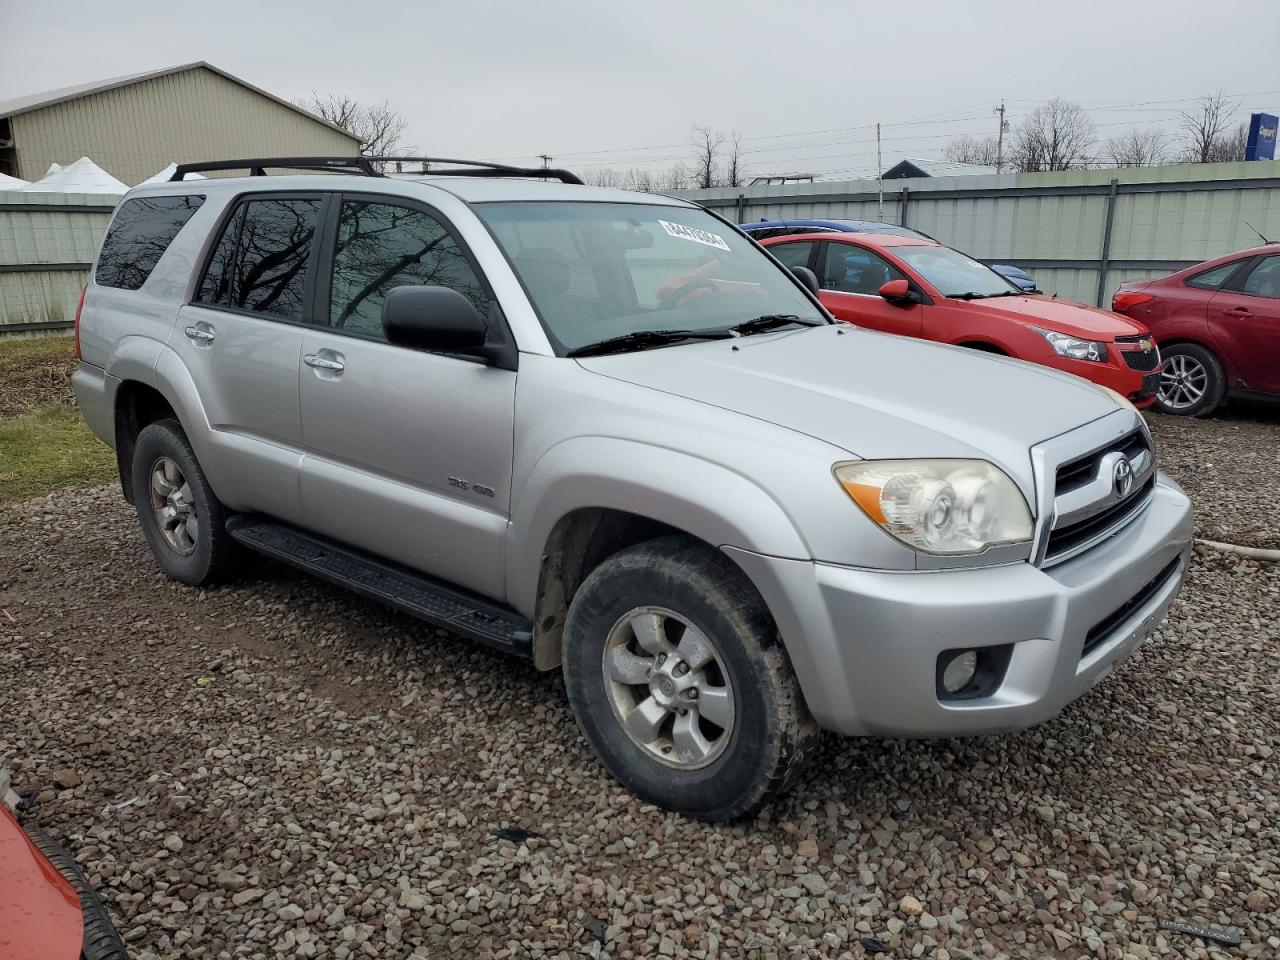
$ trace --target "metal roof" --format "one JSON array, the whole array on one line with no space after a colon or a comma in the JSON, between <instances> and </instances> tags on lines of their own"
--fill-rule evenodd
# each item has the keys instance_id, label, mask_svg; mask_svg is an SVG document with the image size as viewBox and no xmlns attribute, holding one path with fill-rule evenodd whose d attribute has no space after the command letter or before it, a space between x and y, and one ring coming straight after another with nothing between
<instances>
[{"instance_id":1,"label":"metal roof","mask_svg":"<svg viewBox=\"0 0 1280 960\"><path fill-rule=\"evenodd\" d=\"M917 176L940 177L967 175L993 175L998 172L994 166L981 165L938 160L907 158L883 172L884 178ZM913 167L917 172L911 172Z\"/></svg>"},{"instance_id":2,"label":"metal roof","mask_svg":"<svg viewBox=\"0 0 1280 960\"><path fill-rule=\"evenodd\" d=\"M359 139L348 131L282 98L268 92L205 61L198 61L185 64L32 94L0 102L0 118L8 118L61 103L105 92L129 85L201 68L208 70L259 95L267 98L318 123L325 125L359 143Z\"/></svg>"}]
</instances>

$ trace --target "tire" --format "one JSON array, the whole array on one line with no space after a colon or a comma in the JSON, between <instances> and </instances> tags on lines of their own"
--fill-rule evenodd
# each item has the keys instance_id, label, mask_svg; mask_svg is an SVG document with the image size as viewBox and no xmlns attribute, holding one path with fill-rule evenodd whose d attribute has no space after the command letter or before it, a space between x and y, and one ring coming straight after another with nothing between
<instances>
[{"instance_id":1,"label":"tire","mask_svg":"<svg viewBox=\"0 0 1280 960\"><path fill-rule=\"evenodd\" d=\"M1165 367L1154 408L1161 413L1180 416L1202 417L1211 414L1221 403L1226 393L1226 378L1221 362L1211 350L1196 343L1178 343L1161 350Z\"/></svg>"},{"instance_id":2,"label":"tire","mask_svg":"<svg viewBox=\"0 0 1280 960\"><path fill-rule=\"evenodd\" d=\"M212 583L224 578L228 572L234 555L233 542L225 530L227 511L213 492L177 420L167 419L148 424L138 435L133 455L132 476L135 504L143 533L163 572L172 579L196 586ZM177 515L191 518L167 533L158 511L163 509L175 510ZM165 472L167 489L177 491L177 500L167 497L153 485L153 475L158 471Z\"/></svg>"},{"instance_id":3,"label":"tire","mask_svg":"<svg viewBox=\"0 0 1280 960\"><path fill-rule=\"evenodd\" d=\"M81 960L129 960L126 945L112 922L104 906L73 856L40 829L30 828L25 831L35 845L76 890L83 914L83 936Z\"/></svg>"},{"instance_id":4,"label":"tire","mask_svg":"<svg viewBox=\"0 0 1280 960\"><path fill-rule=\"evenodd\" d=\"M569 700L585 738L607 770L644 801L715 823L750 815L789 789L818 744L819 729L808 711L774 623L758 594L732 562L714 549L678 535L642 543L610 557L589 575L573 598L566 623L563 671ZM662 714L662 721L636 724L644 735L635 737L624 729L623 714L633 721ZM626 683L606 678L606 662L617 663Z\"/></svg>"}]
</instances>

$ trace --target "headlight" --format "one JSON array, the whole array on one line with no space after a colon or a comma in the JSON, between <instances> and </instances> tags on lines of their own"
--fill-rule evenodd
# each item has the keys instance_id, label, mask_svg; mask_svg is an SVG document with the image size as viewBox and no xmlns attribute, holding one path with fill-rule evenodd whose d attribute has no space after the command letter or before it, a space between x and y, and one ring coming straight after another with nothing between
<instances>
[{"instance_id":1,"label":"headlight","mask_svg":"<svg viewBox=\"0 0 1280 960\"><path fill-rule=\"evenodd\" d=\"M1056 332L1033 327L1035 331L1045 338L1058 355L1074 359L1098 362L1107 362L1108 356L1106 343L1101 341L1084 340Z\"/></svg>"},{"instance_id":2,"label":"headlight","mask_svg":"<svg viewBox=\"0 0 1280 960\"><path fill-rule=\"evenodd\" d=\"M851 499L875 522L902 543L920 552L945 555L978 553L993 545L1031 540L1033 528L1030 512L1020 491L1007 475L985 460L887 460L846 462L834 465L833 473Z\"/></svg>"}]
</instances>

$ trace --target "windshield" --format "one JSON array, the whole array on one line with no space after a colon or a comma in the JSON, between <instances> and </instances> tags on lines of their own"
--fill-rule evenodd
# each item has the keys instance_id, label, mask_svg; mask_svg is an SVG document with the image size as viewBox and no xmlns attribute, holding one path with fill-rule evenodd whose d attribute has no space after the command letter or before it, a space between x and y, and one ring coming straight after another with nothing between
<instances>
[{"instance_id":1,"label":"windshield","mask_svg":"<svg viewBox=\"0 0 1280 960\"><path fill-rule=\"evenodd\" d=\"M746 238L700 209L658 205L590 202L513 202L476 204L473 208L493 233L522 282L558 352L564 353L609 339L649 331L687 331L695 334L731 328L762 316L793 315L801 321L826 322L825 318L784 270Z\"/></svg>"},{"instance_id":2,"label":"windshield","mask_svg":"<svg viewBox=\"0 0 1280 960\"><path fill-rule=\"evenodd\" d=\"M900 246L893 248L893 253L924 277L946 297L955 297L969 295L976 298L1021 293L1016 287L987 266L968 256L948 247L930 245L926 246Z\"/></svg>"}]
</instances>

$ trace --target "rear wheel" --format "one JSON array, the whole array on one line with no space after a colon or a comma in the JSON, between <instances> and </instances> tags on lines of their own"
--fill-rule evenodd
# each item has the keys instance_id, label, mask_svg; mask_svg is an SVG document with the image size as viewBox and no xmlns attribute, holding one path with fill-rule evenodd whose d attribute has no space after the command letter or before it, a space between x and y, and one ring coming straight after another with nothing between
<instances>
[{"instance_id":1,"label":"rear wheel","mask_svg":"<svg viewBox=\"0 0 1280 960\"><path fill-rule=\"evenodd\" d=\"M563 669L569 699L586 739L611 774L645 800L704 820L721 821L748 815L785 791L802 768L818 737L774 625L760 598L732 562L716 551L684 537L669 537L634 546L608 559L592 572L574 597L567 620Z\"/></svg>"},{"instance_id":2,"label":"rear wheel","mask_svg":"<svg viewBox=\"0 0 1280 960\"><path fill-rule=\"evenodd\" d=\"M1159 411L1167 414L1187 416L1206 416L1220 405L1225 393L1225 375L1221 364L1212 351L1198 344L1180 342L1162 350L1164 365L1155 407Z\"/></svg>"},{"instance_id":3,"label":"rear wheel","mask_svg":"<svg viewBox=\"0 0 1280 960\"><path fill-rule=\"evenodd\" d=\"M194 586L218 581L227 573L233 557L233 544L225 529L227 511L213 492L178 422L169 418L150 424L139 433L134 449L132 475L135 504L144 536L163 571L172 578Z\"/></svg>"}]
</instances>

